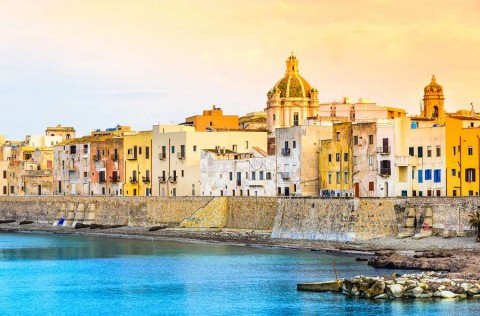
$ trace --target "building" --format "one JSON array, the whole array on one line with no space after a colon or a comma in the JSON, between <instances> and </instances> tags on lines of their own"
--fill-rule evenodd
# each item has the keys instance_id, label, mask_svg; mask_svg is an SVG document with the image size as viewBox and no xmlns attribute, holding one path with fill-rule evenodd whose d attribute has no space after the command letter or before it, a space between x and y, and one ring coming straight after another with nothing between
<instances>
[{"instance_id":1,"label":"building","mask_svg":"<svg viewBox=\"0 0 480 316\"><path fill-rule=\"evenodd\" d=\"M125 178L125 166L123 136L113 134L109 136L96 136L99 137L108 137L104 139L95 139L91 141L89 145L90 149L90 169L88 174L89 176L89 189L90 195L114 195L119 196L123 195L122 189Z\"/></svg>"},{"instance_id":2,"label":"building","mask_svg":"<svg viewBox=\"0 0 480 316\"><path fill-rule=\"evenodd\" d=\"M275 134L275 138L277 174L276 180L277 190L277 195L282 196L318 196L320 191L319 166L319 153L321 141L331 138L333 122L316 122L315 125L308 125L285 128L277 128Z\"/></svg>"},{"instance_id":3,"label":"building","mask_svg":"<svg viewBox=\"0 0 480 316\"><path fill-rule=\"evenodd\" d=\"M5 160L0 160L0 196L5 196L9 195L8 172L9 161Z\"/></svg>"},{"instance_id":4,"label":"building","mask_svg":"<svg viewBox=\"0 0 480 316\"><path fill-rule=\"evenodd\" d=\"M480 192L480 181L479 177L480 169L480 120L472 109L473 114L467 115L447 116L445 122L446 134L446 171L447 195L452 196L478 196Z\"/></svg>"},{"instance_id":5,"label":"building","mask_svg":"<svg viewBox=\"0 0 480 316\"><path fill-rule=\"evenodd\" d=\"M286 71L284 77L277 81L273 88L267 94L267 106L265 110L267 113L267 126L269 132L274 133L276 128L280 128L303 125L305 120L310 117L318 115L318 91L313 87L300 75L298 65L298 58L292 53L286 61Z\"/></svg>"},{"instance_id":6,"label":"building","mask_svg":"<svg viewBox=\"0 0 480 316\"><path fill-rule=\"evenodd\" d=\"M276 190L275 178L276 174L276 156L267 156L266 152L254 146L249 153L240 153L225 149L210 149L202 150L200 167L201 173L200 177L201 189L202 196L276 196Z\"/></svg>"},{"instance_id":7,"label":"building","mask_svg":"<svg viewBox=\"0 0 480 316\"><path fill-rule=\"evenodd\" d=\"M195 131L204 131L221 129L224 130L235 130L239 129L239 119L237 115L223 115L223 110L213 105L211 110L204 110L202 115L198 115L186 118L186 122L181 125L192 126L195 128Z\"/></svg>"},{"instance_id":8,"label":"building","mask_svg":"<svg viewBox=\"0 0 480 316\"><path fill-rule=\"evenodd\" d=\"M152 180L152 131L142 131L140 132L124 134L124 150L125 172L125 176L123 188L123 196L150 196L152 192L151 186Z\"/></svg>"},{"instance_id":9,"label":"building","mask_svg":"<svg viewBox=\"0 0 480 316\"><path fill-rule=\"evenodd\" d=\"M32 154L31 161L26 165L27 167L23 176L24 183L25 195L53 195L54 189L53 172L52 174L53 164L53 150L52 146L47 148L36 149Z\"/></svg>"},{"instance_id":10,"label":"building","mask_svg":"<svg viewBox=\"0 0 480 316\"><path fill-rule=\"evenodd\" d=\"M124 133L132 131L130 126L124 126L118 125L112 128L107 128L104 130L98 129L94 130L91 132L91 136L122 136Z\"/></svg>"},{"instance_id":11,"label":"building","mask_svg":"<svg viewBox=\"0 0 480 316\"><path fill-rule=\"evenodd\" d=\"M47 127L46 131L45 132L45 136L49 136L53 137L56 136L60 136L62 140L71 139L76 137L76 132L74 128L72 127L64 127L60 125L58 125L54 127Z\"/></svg>"},{"instance_id":12,"label":"building","mask_svg":"<svg viewBox=\"0 0 480 316\"><path fill-rule=\"evenodd\" d=\"M202 149L228 149L234 152L246 152L255 146L266 151L267 136L267 132L241 131L209 132L197 132L193 126L169 126L155 125L153 129L152 142L152 150L154 158L152 162L152 192L154 196L192 196L201 195L200 186L200 161Z\"/></svg>"},{"instance_id":13,"label":"building","mask_svg":"<svg viewBox=\"0 0 480 316\"><path fill-rule=\"evenodd\" d=\"M378 196L377 178L378 174L377 152L384 154L390 150L389 144L384 145L382 140L382 146L377 146L377 122L359 122L352 124L352 136L351 140L352 144L352 173L353 193L355 197L373 197ZM378 147L380 150L376 151Z\"/></svg>"},{"instance_id":14,"label":"building","mask_svg":"<svg viewBox=\"0 0 480 316\"><path fill-rule=\"evenodd\" d=\"M239 128L242 129L252 130L265 131L267 130L267 116L266 112L251 112L246 114L246 115L239 118Z\"/></svg>"}]
</instances>

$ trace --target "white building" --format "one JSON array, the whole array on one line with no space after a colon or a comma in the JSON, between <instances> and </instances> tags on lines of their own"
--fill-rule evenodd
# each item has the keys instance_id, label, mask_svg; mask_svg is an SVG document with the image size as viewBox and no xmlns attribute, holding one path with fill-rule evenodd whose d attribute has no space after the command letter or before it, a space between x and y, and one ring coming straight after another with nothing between
<instances>
[{"instance_id":1,"label":"white building","mask_svg":"<svg viewBox=\"0 0 480 316\"><path fill-rule=\"evenodd\" d=\"M248 153L238 153L227 150L216 149L208 150L202 150L201 165L201 175L200 179L201 187L201 192L203 196L276 196L276 190L275 180L276 160L276 156L267 156L267 152L255 147Z\"/></svg>"},{"instance_id":2,"label":"white building","mask_svg":"<svg viewBox=\"0 0 480 316\"><path fill-rule=\"evenodd\" d=\"M277 195L284 196L315 196L319 195L319 159L320 141L331 138L333 126L333 122L315 122L316 125L297 126L286 128L277 128L275 134L276 146L277 184Z\"/></svg>"},{"instance_id":3,"label":"white building","mask_svg":"<svg viewBox=\"0 0 480 316\"><path fill-rule=\"evenodd\" d=\"M257 147L262 150L266 150L267 142L267 132L243 131L207 132L199 132L195 131L194 127L186 126L168 126L156 125L153 127L152 148L153 157L152 164L152 194L155 196L194 196L201 195L200 182L200 165L201 151L204 149L212 149L230 150L234 152L249 152L253 147Z\"/></svg>"}]
</instances>

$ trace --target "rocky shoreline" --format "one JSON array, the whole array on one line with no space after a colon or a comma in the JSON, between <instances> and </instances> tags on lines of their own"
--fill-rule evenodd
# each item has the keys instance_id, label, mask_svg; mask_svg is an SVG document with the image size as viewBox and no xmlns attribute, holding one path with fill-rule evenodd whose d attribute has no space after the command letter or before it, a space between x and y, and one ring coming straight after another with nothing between
<instances>
[{"instance_id":1,"label":"rocky shoreline","mask_svg":"<svg viewBox=\"0 0 480 316\"><path fill-rule=\"evenodd\" d=\"M471 298L480 299L480 282L478 279L474 280L466 279L453 279L447 278L443 273L429 272L424 273L398 275L379 277L370 277L358 276L354 278L342 281L341 291L345 294L351 296L365 297L371 299L421 298L453 298L464 299Z\"/></svg>"}]
</instances>

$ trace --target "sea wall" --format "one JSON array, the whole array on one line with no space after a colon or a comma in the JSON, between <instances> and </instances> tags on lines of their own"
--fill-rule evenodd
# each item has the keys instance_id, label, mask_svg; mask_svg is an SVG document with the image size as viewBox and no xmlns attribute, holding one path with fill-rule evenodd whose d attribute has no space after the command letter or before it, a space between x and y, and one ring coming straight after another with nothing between
<instances>
[{"instance_id":1,"label":"sea wall","mask_svg":"<svg viewBox=\"0 0 480 316\"><path fill-rule=\"evenodd\" d=\"M72 225L76 223L112 225L122 225L146 227L164 224L171 226L203 228L227 228L259 230L272 230L272 238L346 241L365 240L402 234L409 236L416 234L442 234L453 231L457 235L471 234L473 232L468 224L468 213L480 209L480 197L428 197L406 198L353 198L339 199L260 197L138 197L44 196L38 197L24 196L22 197L0 197L0 219L31 220L37 222L54 224L64 219L66 225Z\"/></svg>"}]
</instances>

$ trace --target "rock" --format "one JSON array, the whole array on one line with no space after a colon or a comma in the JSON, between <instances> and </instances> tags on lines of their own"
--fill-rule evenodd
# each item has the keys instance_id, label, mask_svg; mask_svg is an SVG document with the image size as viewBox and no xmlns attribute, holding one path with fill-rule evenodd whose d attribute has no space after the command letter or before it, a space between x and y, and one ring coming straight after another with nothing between
<instances>
[{"instance_id":1,"label":"rock","mask_svg":"<svg viewBox=\"0 0 480 316\"><path fill-rule=\"evenodd\" d=\"M445 291L440 291L440 297L445 298L454 298L458 296L458 295L450 291L443 290Z\"/></svg>"},{"instance_id":2,"label":"rock","mask_svg":"<svg viewBox=\"0 0 480 316\"><path fill-rule=\"evenodd\" d=\"M434 293L429 291L425 291L418 297L421 298L432 298Z\"/></svg>"},{"instance_id":3,"label":"rock","mask_svg":"<svg viewBox=\"0 0 480 316\"><path fill-rule=\"evenodd\" d=\"M461 299L466 299L467 298L467 294L463 293L464 294L460 294L457 296Z\"/></svg>"},{"instance_id":4,"label":"rock","mask_svg":"<svg viewBox=\"0 0 480 316\"><path fill-rule=\"evenodd\" d=\"M467 292L468 294L473 296L479 294L480 292L480 288L476 287L471 287Z\"/></svg>"},{"instance_id":5,"label":"rock","mask_svg":"<svg viewBox=\"0 0 480 316\"><path fill-rule=\"evenodd\" d=\"M29 220L26 220L22 221L18 224L21 225L25 225L35 223L33 221Z\"/></svg>"},{"instance_id":6,"label":"rock","mask_svg":"<svg viewBox=\"0 0 480 316\"><path fill-rule=\"evenodd\" d=\"M12 219L8 220L0 220L0 224L14 223L16 220Z\"/></svg>"},{"instance_id":7,"label":"rock","mask_svg":"<svg viewBox=\"0 0 480 316\"><path fill-rule=\"evenodd\" d=\"M385 287L385 283L382 281L377 281L377 282L373 284L373 286L368 290L371 290L373 295L373 297L377 296L383 293L384 293Z\"/></svg>"},{"instance_id":8,"label":"rock","mask_svg":"<svg viewBox=\"0 0 480 316\"><path fill-rule=\"evenodd\" d=\"M428 282L428 289L432 290L434 292L438 290L439 290L439 289L442 285L439 283L434 282L430 282L429 284Z\"/></svg>"},{"instance_id":9,"label":"rock","mask_svg":"<svg viewBox=\"0 0 480 316\"><path fill-rule=\"evenodd\" d=\"M352 295L352 288L354 287L354 283L350 280L346 279L348 280L345 280L342 286L342 292L348 295Z\"/></svg>"},{"instance_id":10,"label":"rock","mask_svg":"<svg viewBox=\"0 0 480 316\"><path fill-rule=\"evenodd\" d=\"M375 299L388 299L388 295L384 293L379 295L375 297L373 298Z\"/></svg>"},{"instance_id":11,"label":"rock","mask_svg":"<svg viewBox=\"0 0 480 316\"><path fill-rule=\"evenodd\" d=\"M402 285L398 284L388 285L385 291L388 296L392 298L398 298L402 297L404 291L404 287Z\"/></svg>"},{"instance_id":12,"label":"rock","mask_svg":"<svg viewBox=\"0 0 480 316\"><path fill-rule=\"evenodd\" d=\"M463 288L465 292L466 292L474 286L470 283L463 283L459 286L461 286L461 288Z\"/></svg>"},{"instance_id":13,"label":"rock","mask_svg":"<svg viewBox=\"0 0 480 316\"><path fill-rule=\"evenodd\" d=\"M150 231L155 231L164 229L168 227L167 225L161 225L157 226L153 226L148 229Z\"/></svg>"},{"instance_id":14,"label":"rock","mask_svg":"<svg viewBox=\"0 0 480 316\"><path fill-rule=\"evenodd\" d=\"M356 260L357 262L361 262L368 261L368 259L367 258L363 258L357 257Z\"/></svg>"},{"instance_id":15,"label":"rock","mask_svg":"<svg viewBox=\"0 0 480 316\"><path fill-rule=\"evenodd\" d=\"M76 229L87 228L91 226L89 225L88 225L81 223L76 223L74 227Z\"/></svg>"},{"instance_id":16,"label":"rock","mask_svg":"<svg viewBox=\"0 0 480 316\"><path fill-rule=\"evenodd\" d=\"M476 295L471 296L476 299L480 299L480 294L476 294Z\"/></svg>"},{"instance_id":17,"label":"rock","mask_svg":"<svg viewBox=\"0 0 480 316\"><path fill-rule=\"evenodd\" d=\"M424 290L420 287L416 287L412 289L405 292L405 294L407 297L411 297L418 298L422 294Z\"/></svg>"}]
</instances>

